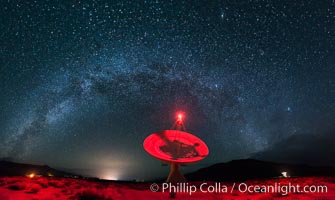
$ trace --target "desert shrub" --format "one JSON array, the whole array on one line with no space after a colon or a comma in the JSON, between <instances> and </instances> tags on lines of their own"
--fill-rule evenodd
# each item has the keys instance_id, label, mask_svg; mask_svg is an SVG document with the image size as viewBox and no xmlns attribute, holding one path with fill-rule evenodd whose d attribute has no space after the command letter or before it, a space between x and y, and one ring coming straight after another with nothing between
<instances>
[{"instance_id":1,"label":"desert shrub","mask_svg":"<svg viewBox=\"0 0 335 200\"><path fill-rule=\"evenodd\" d=\"M8 181L5 183L10 184L16 183L21 181L20 180L16 180L15 179L11 180L6 180Z\"/></svg>"},{"instance_id":2,"label":"desert shrub","mask_svg":"<svg viewBox=\"0 0 335 200\"><path fill-rule=\"evenodd\" d=\"M41 186L39 184L35 183L27 185L27 187L25 193L34 194L38 193L38 192L41 188Z\"/></svg>"},{"instance_id":3,"label":"desert shrub","mask_svg":"<svg viewBox=\"0 0 335 200\"><path fill-rule=\"evenodd\" d=\"M105 194L98 193L100 192L96 190L85 190L77 194L77 199L80 200L112 200L111 198L107 198L103 195Z\"/></svg>"},{"instance_id":4,"label":"desert shrub","mask_svg":"<svg viewBox=\"0 0 335 200\"><path fill-rule=\"evenodd\" d=\"M63 187L65 185L60 181L50 181L49 180L48 185L52 187L59 188Z\"/></svg>"},{"instance_id":5,"label":"desert shrub","mask_svg":"<svg viewBox=\"0 0 335 200\"><path fill-rule=\"evenodd\" d=\"M24 192L30 194L34 194L38 193L39 189L40 188L32 187L34 188L30 188L26 191Z\"/></svg>"},{"instance_id":6,"label":"desert shrub","mask_svg":"<svg viewBox=\"0 0 335 200\"><path fill-rule=\"evenodd\" d=\"M10 185L7 187L8 189L16 191L23 190L25 189L25 185L21 184L13 184L11 185Z\"/></svg>"},{"instance_id":7,"label":"desert shrub","mask_svg":"<svg viewBox=\"0 0 335 200\"><path fill-rule=\"evenodd\" d=\"M47 184L43 183L40 182L39 185L43 188L47 188L49 186Z\"/></svg>"},{"instance_id":8,"label":"desert shrub","mask_svg":"<svg viewBox=\"0 0 335 200\"><path fill-rule=\"evenodd\" d=\"M80 185L75 185L74 187L75 189L79 189L83 187Z\"/></svg>"},{"instance_id":9,"label":"desert shrub","mask_svg":"<svg viewBox=\"0 0 335 200\"><path fill-rule=\"evenodd\" d=\"M42 188L47 188L49 183L49 180L46 178L38 178L40 179L36 179L35 183L39 184Z\"/></svg>"},{"instance_id":10,"label":"desert shrub","mask_svg":"<svg viewBox=\"0 0 335 200\"><path fill-rule=\"evenodd\" d=\"M71 194L72 194L73 191L71 189L67 188L63 188L62 190L61 188L61 192L66 195Z\"/></svg>"}]
</instances>

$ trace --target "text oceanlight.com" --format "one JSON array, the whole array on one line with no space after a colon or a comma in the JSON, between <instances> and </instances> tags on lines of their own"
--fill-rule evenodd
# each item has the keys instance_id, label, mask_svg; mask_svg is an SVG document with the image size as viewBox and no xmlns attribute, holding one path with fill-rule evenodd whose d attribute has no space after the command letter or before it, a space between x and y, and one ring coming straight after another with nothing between
<instances>
[{"instance_id":1,"label":"text oceanlight.com","mask_svg":"<svg viewBox=\"0 0 335 200\"><path fill-rule=\"evenodd\" d=\"M283 184L278 183L268 184L259 184L261 185L242 183L233 183L232 185L228 185L218 182L213 183L205 183L194 185L187 183L163 183L159 185L155 183L151 184L150 189L152 192L156 192L160 191L162 192L177 193L187 193L191 195L196 192L207 193L232 193L235 191L242 193L276 193L284 195L291 193L327 193L328 189L326 185L306 185L292 184L291 182Z\"/></svg>"}]
</instances>

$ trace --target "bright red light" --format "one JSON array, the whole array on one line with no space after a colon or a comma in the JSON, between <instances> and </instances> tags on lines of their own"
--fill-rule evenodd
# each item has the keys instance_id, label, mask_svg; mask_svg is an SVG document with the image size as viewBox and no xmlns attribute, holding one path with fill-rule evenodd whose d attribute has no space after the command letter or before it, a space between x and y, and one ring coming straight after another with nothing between
<instances>
[{"instance_id":1,"label":"bright red light","mask_svg":"<svg viewBox=\"0 0 335 200\"><path fill-rule=\"evenodd\" d=\"M179 112L177 114L177 119L176 124L180 126L184 125L183 124L183 120L184 116L183 113Z\"/></svg>"},{"instance_id":2,"label":"bright red light","mask_svg":"<svg viewBox=\"0 0 335 200\"><path fill-rule=\"evenodd\" d=\"M182 121L183 117L183 116L180 112L178 115L178 120Z\"/></svg>"}]
</instances>

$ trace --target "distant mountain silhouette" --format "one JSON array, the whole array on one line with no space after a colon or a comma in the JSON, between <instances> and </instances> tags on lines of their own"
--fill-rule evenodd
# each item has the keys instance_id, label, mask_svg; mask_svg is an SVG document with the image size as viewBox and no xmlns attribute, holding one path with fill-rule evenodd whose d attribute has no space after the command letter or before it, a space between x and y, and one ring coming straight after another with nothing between
<instances>
[{"instance_id":1,"label":"distant mountain silhouette","mask_svg":"<svg viewBox=\"0 0 335 200\"><path fill-rule=\"evenodd\" d=\"M5 160L0 160L0 177L3 176L25 176L29 174L33 173L37 175L47 176L64 177L79 177L77 175L54 169L46 165L41 165L25 164L13 162Z\"/></svg>"},{"instance_id":2,"label":"distant mountain silhouette","mask_svg":"<svg viewBox=\"0 0 335 200\"><path fill-rule=\"evenodd\" d=\"M269 148L250 156L251 158L261 160L290 163L291 164L307 164L323 166L325 165L330 166L335 166L335 161L334 157L335 153L334 143L335 139L335 131L330 131L323 134L306 134L294 135L287 138L273 145Z\"/></svg>"},{"instance_id":3,"label":"distant mountain silhouette","mask_svg":"<svg viewBox=\"0 0 335 200\"><path fill-rule=\"evenodd\" d=\"M225 163L220 163L204 168L198 170L194 172L186 174L185 176L188 181L232 181L255 180L280 177L285 170L289 176L295 177L318 176L335 176L335 167L325 167L304 165L288 164L283 164L252 159L245 159L243 160L235 160ZM75 174L66 172L52 168L46 165L38 165L18 163L8 161L0 160L0 177L9 176L26 176L32 173L43 176L47 176L51 175L57 177L73 177L84 178Z\"/></svg>"},{"instance_id":4,"label":"distant mountain silhouette","mask_svg":"<svg viewBox=\"0 0 335 200\"><path fill-rule=\"evenodd\" d=\"M246 159L244 160L235 160L225 163L221 163L210 166L185 175L186 179L190 181L240 181L245 180L274 178L282 176L281 172L286 171L289 176L301 177L306 176L335 176L335 167L320 167L304 165L282 164L251 159Z\"/></svg>"}]
</instances>

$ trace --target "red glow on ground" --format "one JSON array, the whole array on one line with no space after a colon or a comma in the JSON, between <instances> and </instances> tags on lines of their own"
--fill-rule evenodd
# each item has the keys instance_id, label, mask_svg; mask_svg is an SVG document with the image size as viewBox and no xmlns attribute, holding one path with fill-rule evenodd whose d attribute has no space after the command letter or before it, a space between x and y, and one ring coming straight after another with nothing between
<instances>
[{"instance_id":1,"label":"red glow on ground","mask_svg":"<svg viewBox=\"0 0 335 200\"><path fill-rule=\"evenodd\" d=\"M109 199L118 200L146 200L169 199L169 193L161 190L154 192L149 191L151 183L136 183L114 182L86 181L88 180L65 178L57 178L37 177L33 179L22 177L2 177L0 180L0 200L69 200L92 199L98 199L105 200ZM303 178L289 178L262 180L246 181L245 183L249 185L255 185L259 184L272 185L279 182L282 186L289 183L298 184L302 187L308 185L326 185L329 190L325 193L289 193L286 195L275 193L251 193L247 192L243 193L236 191L224 193L203 193L198 191L190 195L187 193L178 193L176 199L188 200L227 199L233 199L242 200L249 199L253 200L270 199L288 200L292 199L307 200L312 200L319 199L328 200L335 199L335 177L307 177ZM202 184L204 182L189 182L189 184L196 185ZM231 188L234 183L222 183ZM240 182L235 183L240 185Z\"/></svg>"},{"instance_id":2,"label":"red glow on ground","mask_svg":"<svg viewBox=\"0 0 335 200\"><path fill-rule=\"evenodd\" d=\"M154 133L146 138L143 145L145 150L151 155L156 158L165 161L179 163L191 163L199 161L203 159L208 155L209 151L207 145L199 138L189 133L177 130L165 130L160 132Z\"/></svg>"}]
</instances>

